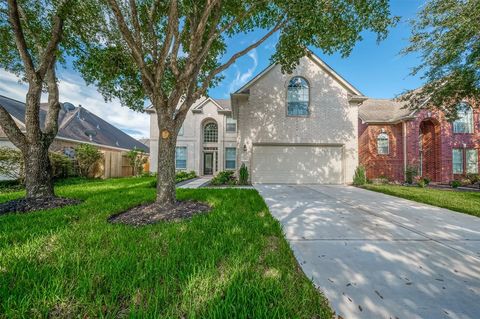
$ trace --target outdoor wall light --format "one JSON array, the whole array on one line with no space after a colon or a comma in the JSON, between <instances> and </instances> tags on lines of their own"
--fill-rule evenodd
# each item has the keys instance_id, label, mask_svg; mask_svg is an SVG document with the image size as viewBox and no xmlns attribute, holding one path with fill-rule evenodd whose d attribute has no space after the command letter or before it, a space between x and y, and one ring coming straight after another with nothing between
<instances>
[{"instance_id":1,"label":"outdoor wall light","mask_svg":"<svg viewBox=\"0 0 480 319\"><path fill-rule=\"evenodd\" d=\"M243 151L246 152L247 151L247 147L245 143L243 146Z\"/></svg>"}]
</instances>

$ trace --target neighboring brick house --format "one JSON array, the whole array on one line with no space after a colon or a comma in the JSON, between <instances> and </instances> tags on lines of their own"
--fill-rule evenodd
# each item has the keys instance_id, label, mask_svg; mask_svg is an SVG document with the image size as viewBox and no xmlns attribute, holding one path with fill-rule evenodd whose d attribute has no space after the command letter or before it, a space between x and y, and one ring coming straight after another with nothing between
<instances>
[{"instance_id":1,"label":"neighboring brick house","mask_svg":"<svg viewBox=\"0 0 480 319\"><path fill-rule=\"evenodd\" d=\"M132 175L132 170L125 155L127 151L135 148L148 154L149 150L148 147L89 111L81 106L76 107L70 103L62 103L58 121L59 129L56 137L50 147L50 151L61 152L68 156L73 157L75 147L83 143L97 146L104 155L104 161L99 170L99 176L105 178L127 176ZM17 125L23 132L25 129L25 104L19 101L0 95L0 104L10 113ZM0 146L16 148L9 140L0 127ZM40 108L40 122L43 127L46 115L46 105L42 104Z\"/></svg>"},{"instance_id":2,"label":"neighboring brick house","mask_svg":"<svg viewBox=\"0 0 480 319\"><path fill-rule=\"evenodd\" d=\"M366 169L368 179L385 177L391 180L404 181L406 166L413 166L418 169L419 175L430 178L433 182L446 182L460 178L466 174L479 172L480 124L480 115L474 103L462 102L458 107L459 118L453 122L449 121L440 110L426 110L412 111L404 107L404 102L390 100L368 99L359 108L359 161Z\"/></svg>"}]
</instances>

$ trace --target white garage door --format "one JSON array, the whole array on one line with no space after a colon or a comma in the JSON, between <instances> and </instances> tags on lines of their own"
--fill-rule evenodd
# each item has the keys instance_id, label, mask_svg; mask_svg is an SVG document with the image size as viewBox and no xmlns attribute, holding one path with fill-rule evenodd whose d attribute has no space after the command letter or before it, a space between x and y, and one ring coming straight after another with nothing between
<instances>
[{"instance_id":1,"label":"white garage door","mask_svg":"<svg viewBox=\"0 0 480 319\"><path fill-rule=\"evenodd\" d=\"M255 183L281 183L304 184L343 184L342 147L338 146L253 146L252 181Z\"/></svg>"}]
</instances>

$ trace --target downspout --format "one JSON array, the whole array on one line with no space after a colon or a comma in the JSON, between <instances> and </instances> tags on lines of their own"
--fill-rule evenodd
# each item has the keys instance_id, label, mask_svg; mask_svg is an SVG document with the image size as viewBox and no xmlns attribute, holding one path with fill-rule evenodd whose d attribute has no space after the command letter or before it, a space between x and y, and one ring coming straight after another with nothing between
<instances>
[{"instance_id":1,"label":"downspout","mask_svg":"<svg viewBox=\"0 0 480 319\"><path fill-rule=\"evenodd\" d=\"M403 142L403 150L404 174L404 180L406 179L407 163L407 131L406 133L407 128L406 121L403 121L402 124Z\"/></svg>"}]
</instances>

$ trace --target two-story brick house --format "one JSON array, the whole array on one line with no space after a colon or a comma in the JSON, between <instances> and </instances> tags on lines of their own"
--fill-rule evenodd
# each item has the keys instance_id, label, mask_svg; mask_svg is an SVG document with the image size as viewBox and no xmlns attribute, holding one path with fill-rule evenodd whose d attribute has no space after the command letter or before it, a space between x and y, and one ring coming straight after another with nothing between
<instances>
[{"instance_id":1,"label":"two-story brick house","mask_svg":"<svg viewBox=\"0 0 480 319\"><path fill-rule=\"evenodd\" d=\"M450 122L440 110L424 110L414 111L404 108L404 102L389 100L368 99L359 108L359 161L366 169L368 178L386 177L391 180L404 181L407 165L417 168L419 175L427 177L436 182L446 182L460 178L467 174L477 174L479 170L480 126L480 115L475 104L471 101L462 102L458 106L458 119Z\"/></svg>"}]
</instances>

